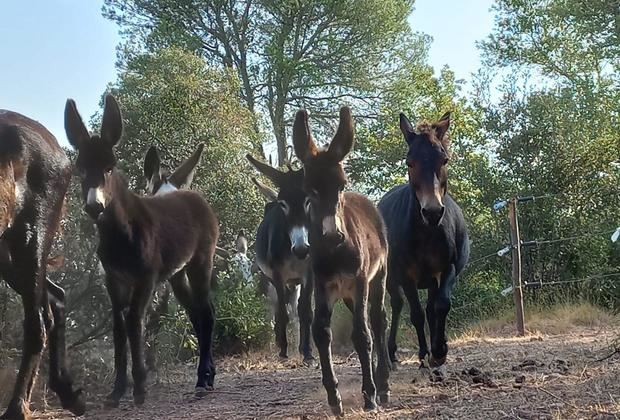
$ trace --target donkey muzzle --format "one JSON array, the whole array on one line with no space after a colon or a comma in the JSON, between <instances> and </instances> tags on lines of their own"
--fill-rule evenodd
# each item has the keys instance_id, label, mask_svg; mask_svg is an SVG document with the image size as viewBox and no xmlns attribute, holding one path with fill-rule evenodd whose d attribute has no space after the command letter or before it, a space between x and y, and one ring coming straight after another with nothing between
<instances>
[{"instance_id":1,"label":"donkey muzzle","mask_svg":"<svg viewBox=\"0 0 620 420\"><path fill-rule=\"evenodd\" d=\"M440 223L445 213L445 206L441 205L443 206L438 207L434 207L422 208L421 211L422 217L424 221L427 225L434 226L438 226Z\"/></svg>"}]
</instances>

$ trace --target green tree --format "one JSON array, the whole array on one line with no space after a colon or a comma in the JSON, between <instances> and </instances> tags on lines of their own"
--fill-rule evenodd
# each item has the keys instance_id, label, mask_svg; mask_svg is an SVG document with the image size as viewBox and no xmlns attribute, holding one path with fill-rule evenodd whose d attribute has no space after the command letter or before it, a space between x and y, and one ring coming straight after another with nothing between
<instances>
[{"instance_id":1,"label":"green tree","mask_svg":"<svg viewBox=\"0 0 620 420\"><path fill-rule=\"evenodd\" d=\"M252 115L239 98L239 82L235 74L228 71L210 68L200 57L178 48L173 47L134 57L120 75L114 90L122 106L125 122L124 140L121 144L118 152L124 170L128 173L136 188L144 186L142 163L147 149L154 144L161 150L163 162L174 167L191 154L199 143L205 143L205 150L193 181L193 188L202 191L220 219L222 241L232 240L241 229L258 224L264 202L250 180L251 171L244 156L249 151L257 150L260 140L253 129L254 120Z\"/></svg>"},{"instance_id":2,"label":"green tree","mask_svg":"<svg viewBox=\"0 0 620 420\"><path fill-rule=\"evenodd\" d=\"M290 121L292 108L303 106L312 109L314 120L329 116L339 102L355 102L359 108L374 103L386 81L398 65L392 52L404 46L411 49L416 39L411 33L406 19L412 9L413 0L322 0L302 1L244 0L240 1L208 0L105 0L103 14L120 25L127 39L142 42L142 48L152 51L164 46L179 45L200 54L209 64L235 71L239 76L241 96L251 112L263 112L267 115L277 144L279 165L286 159L286 128Z\"/></svg>"}]
</instances>

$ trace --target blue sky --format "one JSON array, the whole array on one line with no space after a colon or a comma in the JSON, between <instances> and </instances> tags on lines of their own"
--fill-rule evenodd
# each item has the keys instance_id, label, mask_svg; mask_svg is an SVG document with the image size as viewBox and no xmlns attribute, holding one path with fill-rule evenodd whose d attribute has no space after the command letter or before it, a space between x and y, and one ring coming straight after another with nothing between
<instances>
[{"instance_id":1,"label":"blue sky","mask_svg":"<svg viewBox=\"0 0 620 420\"><path fill-rule=\"evenodd\" d=\"M0 0L0 55L3 59L0 65L0 108L13 110L26 115L44 124L62 143L66 144L63 121L64 104L68 97L75 99L82 116L87 120L98 108L100 99L108 83L115 81L116 46L120 40L117 26L101 16L101 1L89 0ZM430 34L433 38L429 61L437 70L447 63L455 72L457 77L467 79L478 67L480 59L474 43L488 35L492 27L493 17L490 11L492 0L445 0L439 4L433 0L417 0L415 10L409 20L414 30Z\"/></svg>"}]
</instances>

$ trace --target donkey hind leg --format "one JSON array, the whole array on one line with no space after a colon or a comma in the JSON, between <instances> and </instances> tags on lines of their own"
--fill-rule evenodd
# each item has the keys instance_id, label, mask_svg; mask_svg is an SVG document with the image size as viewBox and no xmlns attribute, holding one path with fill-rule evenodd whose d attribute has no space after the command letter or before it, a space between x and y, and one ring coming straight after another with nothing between
<instances>
[{"instance_id":1,"label":"donkey hind leg","mask_svg":"<svg viewBox=\"0 0 620 420\"><path fill-rule=\"evenodd\" d=\"M312 328L313 337L319 354L322 376L322 381L327 393L328 403L334 415L339 416L343 414L342 400L338 388L338 381L333 370L331 348L332 333L330 325L334 301L333 297L328 295L322 282L317 281L315 285L315 307Z\"/></svg>"},{"instance_id":2,"label":"donkey hind leg","mask_svg":"<svg viewBox=\"0 0 620 420\"><path fill-rule=\"evenodd\" d=\"M354 279L357 283L357 289L355 295L353 319L353 326L352 339L354 346L359 358L362 372L362 390L365 410L375 410L377 406L376 401L376 389L374 379L372 358L373 342L368 323L368 282L364 279Z\"/></svg>"},{"instance_id":3,"label":"donkey hind leg","mask_svg":"<svg viewBox=\"0 0 620 420\"><path fill-rule=\"evenodd\" d=\"M303 357L304 363L311 364L314 359L312 352L310 340L310 333L312 321L312 309L311 305L312 295L312 290L313 286L310 280L306 279L301 286L297 309L298 309L299 327L299 351Z\"/></svg>"},{"instance_id":4,"label":"donkey hind leg","mask_svg":"<svg viewBox=\"0 0 620 420\"><path fill-rule=\"evenodd\" d=\"M203 263L191 263L187 269L187 274L191 290L191 295L193 303L191 309L193 311L200 334L199 343L199 362L197 371L196 396L204 396L207 391L213 389L214 385L214 379L216 372L212 352L215 315L211 300L210 289L210 281L213 265L211 259Z\"/></svg>"},{"instance_id":5,"label":"donkey hind leg","mask_svg":"<svg viewBox=\"0 0 620 420\"><path fill-rule=\"evenodd\" d=\"M299 306L300 293L301 285L296 285L288 287L286 292L288 304L287 302L288 317L292 325L293 340L297 345L299 349L300 345L300 331Z\"/></svg>"},{"instance_id":6,"label":"donkey hind leg","mask_svg":"<svg viewBox=\"0 0 620 420\"><path fill-rule=\"evenodd\" d=\"M397 345L396 341L401 312L403 305L403 300L400 289L398 275L396 269L392 270L388 270L387 288L390 296L391 310L391 323L388 341L388 350L390 359L392 363L392 367L395 371L397 367L398 359L396 355L397 349Z\"/></svg>"},{"instance_id":7,"label":"donkey hind leg","mask_svg":"<svg viewBox=\"0 0 620 420\"><path fill-rule=\"evenodd\" d=\"M59 287L48 280L48 298L52 316L51 327L49 330L49 383L50 387L58 396L61 402L62 407L68 409L75 415L80 416L84 414L85 410L85 402L81 389L74 390L71 376L68 371L66 362L65 323L64 291Z\"/></svg>"},{"instance_id":8,"label":"donkey hind leg","mask_svg":"<svg viewBox=\"0 0 620 420\"><path fill-rule=\"evenodd\" d=\"M420 368L424 368L427 366L424 365L426 358L429 354L428 346L426 338L425 327L425 318L424 311L420 302L418 290L412 278L406 281L406 285L403 289L409 303L410 311L410 319L416 331L419 346L418 355L420 362ZM429 327L431 322L429 317ZM430 327L429 330L433 331Z\"/></svg>"},{"instance_id":9,"label":"donkey hind leg","mask_svg":"<svg viewBox=\"0 0 620 420\"><path fill-rule=\"evenodd\" d=\"M434 329L431 330L431 354L432 352L431 363L431 367L440 367L445 363L448 351L447 340L445 329L447 316L451 307L451 296L454 285L456 279L454 266L452 266L447 271L442 274L439 289L434 293L429 292L429 305L434 313Z\"/></svg>"},{"instance_id":10,"label":"donkey hind leg","mask_svg":"<svg viewBox=\"0 0 620 420\"><path fill-rule=\"evenodd\" d=\"M385 296L385 270L376 275L370 286L369 302L370 304L370 319L371 327L373 332L374 346L377 356L377 366L375 372L375 379L380 403L385 404L389 402L390 392L389 387L390 359L389 359L385 333L386 333L387 319L384 300Z\"/></svg>"}]
</instances>

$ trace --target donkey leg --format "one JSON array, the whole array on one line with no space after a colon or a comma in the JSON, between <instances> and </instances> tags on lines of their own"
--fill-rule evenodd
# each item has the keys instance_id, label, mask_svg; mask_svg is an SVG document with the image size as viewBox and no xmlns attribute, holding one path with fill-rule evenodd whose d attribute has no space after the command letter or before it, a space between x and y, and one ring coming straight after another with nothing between
<instances>
[{"instance_id":1,"label":"donkey leg","mask_svg":"<svg viewBox=\"0 0 620 420\"><path fill-rule=\"evenodd\" d=\"M212 353L213 337L215 321L215 316L210 293L210 279L212 272L212 263L199 264L195 263L188 266L187 273L191 289L191 295L193 301L192 310L196 315L197 319L196 323L200 332L199 345L199 361L197 373L198 377L195 389L197 396L202 396L209 390L214 388L215 366Z\"/></svg>"},{"instance_id":2,"label":"donkey leg","mask_svg":"<svg viewBox=\"0 0 620 420\"><path fill-rule=\"evenodd\" d=\"M141 405L144 403L146 394L146 383L147 371L145 361L145 351L144 353L145 339L144 332L146 311L151 300L156 280L155 276L148 276L140 286L135 288L130 304L126 319L127 334L129 341L132 359L132 375L134 384L133 391L134 404Z\"/></svg>"},{"instance_id":3,"label":"donkey leg","mask_svg":"<svg viewBox=\"0 0 620 420\"><path fill-rule=\"evenodd\" d=\"M390 296L390 300L392 311L391 323L388 341L388 350L390 359L392 363L392 368L395 369L398 362L398 359L396 355L397 349L397 345L396 341L401 312L403 305L403 299L400 292L400 288L397 283L397 279L395 277L395 273L388 273L388 289Z\"/></svg>"},{"instance_id":4,"label":"donkey leg","mask_svg":"<svg viewBox=\"0 0 620 420\"><path fill-rule=\"evenodd\" d=\"M370 303L370 320L374 338L374 346L377 356L377 365L375 375L375 379L380 403L385 404L389 402L390 391L388 382L390 370L390 364L385 336L387 323L387 318L384 301L385 289L385 272L377 274L370 286L371 288L369 299Z\"/></svg>"},{"instance_id":5,"label":"donkey leg","mask_svg":"<svg viewBox=\"0 0 620 420\"><path fill-rule=\"evenodd\" d=\"M328 403L334 415L339 416L343 414L342 400L338 388L338 382L334 372L332 362L331 347L332 333L330 325L334 302L332 297L328 295L322 282L315 283L315 308L312 326L313 337L319 353L322 375L322 381L327 393Z\"/></svg>"},{"instance_id":6,"label":"donkey leg","mask_svg":"<svg viewBox=\"0 0 620 420\"><path fill-rule=\"evenodd\" d=\"M123 312L126 306L126 302L123 295L122 291L116 289L108 277L107 282L107 287L111 302L112 308L113 331L114 347L115 379L112 392L108 396L104 404L109 407L117 407L127 388L127 333L125 316Z\"/></svg>"},{"instance_id":7,"label":"donkey leg","mask_svg":"<svg viewBox=\"0 0 620 420\"><path fill-rule=\"evenodd\" d=\"M423 362L429 353L425 330L425 320L426 322L424 311L420 302L418 290L413 281L408 281L406 287L403 288L408 300L410 308L410 319L416 331L419 347L418 356L421 363L420 367L422 367ZM429 319L429 325L430 323L430 317Z\"/></svg>"},{"instance_id":8,"label":"donkey leg","mask_svg":"<svg viewBox=\"0 0 620 420\"><path fill-rule=\"evenodd\" d=\"M285 290L281 277L274 272L273 285L277 294L277 307L275 317L275 326L274 330L276 338L276 342L280 349L279 357L283 358L288 358L288 343L286 333L287 327L289 320L288 312L286 306L286 302L287 302Z\"/></svg>"},{"instance_id":9,"label":"donkey leg","mask_svg":"<svg viewBox=\"0 0 620 420\"><path fill-rule=\"evenodd\" d=\"M164 289L158 297L157 301L150 305L148 313L148 320L145 327L146 347L146 364L149 371L156 372L157 370L157 342L159 333L161 329L161 320L162 316L168 313L169 300L170 296L170 290L164 282Z\"/></svg>"},{"instance_id":10,"label":"donkey leg","mask_svg":"<svg viewBox=\"0 0 620 420\"><path fill-rule=\"evenodd\" d=\"M310 339L310 333L312 321L312 309L311 305L312 297L312 290L313 286L310 282L312 280L304 280L301 286L301 290L298 303L299 333L300 338L299 341L299 351L303 356L304 363L312 363L313 359Z\"/></svg>"},{"instance_id":11,"label":"donkey leg","mask_svg":"<svg viewBox=\"0 0 620 420\"><path fill-rule=\"evenodd\" d=\"M49 381L50 387L58 396L61 402L62 407L68 409L75 415L80 416L84 414L85 410L85 402L81 389L74 390L72 378L67 369L65 333L65 324L64 291L59 287L52 290L48 285L48 297L53 319L52 326L49 332Z\"/></svg>"},{"instance_id":12,"label":"donkey leg","mask_svg":"<svg viewBox=\"0 0 620 420\"><path fill-rule=\"evenodd\" d=\"M376 389L373 376L372 359L372 352L373 342L368 323L368 282L364 279L354 279L358 283L357 287L354 304L352 340L360 361L362 373L362 390L365 410L373 410L377 408L376 399Z\"/></svg>"},{"instance_id":13,"label":"donkey leg","mask_svg":"<svg viewBox=\"0 0 620 420\"><path fill-rule=\"evenodd\" d=\"M441 366L445 363L448 351L447 340L445 329L447 316L451 307L451 296L456 277L454 268L452 265L449 270L443 273L440 284L440 288L433 295L433 308L435 316L435 328L434 333L431 338L431 347L432 353L431 362L431 366L436 367Z\"/></svg>"}]
</instances>

